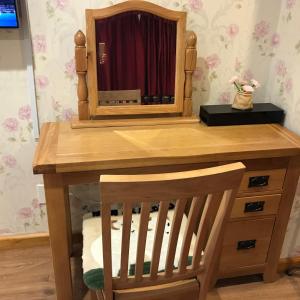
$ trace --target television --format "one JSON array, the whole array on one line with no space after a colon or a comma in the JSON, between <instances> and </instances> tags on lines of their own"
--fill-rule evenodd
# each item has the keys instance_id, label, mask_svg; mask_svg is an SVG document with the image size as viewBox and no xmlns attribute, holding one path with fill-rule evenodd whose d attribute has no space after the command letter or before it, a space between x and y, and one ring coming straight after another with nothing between
<instances>
[{"instance_id":1,"label":"television","mask_svg":"<svg viewBox=\"0 0 300 300\"><path fill-rule=\"evenodd\" d=\"M18 14L17 9L17 5L16 0L0 0L0 28L18 28L19 26Z\"/></svg>"}]
</instances>

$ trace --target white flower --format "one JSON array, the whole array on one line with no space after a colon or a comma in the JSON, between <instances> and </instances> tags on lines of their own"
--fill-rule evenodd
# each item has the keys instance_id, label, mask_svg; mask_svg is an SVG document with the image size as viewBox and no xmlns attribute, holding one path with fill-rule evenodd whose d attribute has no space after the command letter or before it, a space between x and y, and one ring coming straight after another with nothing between
<instances>
[{"instance_id":1,"label":"white flower","mask_svg":"<svg viewBox=\"0 0 300 300\"><path fill-rule=\"evenodd\" d=\"M243 79L242 79L238 82L242 85L248 85L248 81Z\"/></svg>"},{"instance_id":2,"label":"white flower","mask_svg":"<svg viewBox=\"0 0 300 300\"><path fill-rule=\"evenodd\" d=\"M248 85L243 85L242 88L245 92L253 92L254 90L254 88L252 86Z\"/></svg>"},{"instance_id":3,"label":"white flower","mask_svg":"<svg viewBox=\"0 0 300 300\"><path fill-rule=\"evenodd\" d=\"M233 76L229 81L229 83L233 84L236 80L238 83L239 79L238 81L238 76Z\"/></svg>"},{"instance_id":4,"label":"white flower","mask_svg":"<svg viewBox=\"0 0 300 300\"><path fill-rule=\"evenodd\" d=\"M252 86L257 88L260 87L260 83L256 80L255 79L251 79Z\"/></svg>"}]
</instances>

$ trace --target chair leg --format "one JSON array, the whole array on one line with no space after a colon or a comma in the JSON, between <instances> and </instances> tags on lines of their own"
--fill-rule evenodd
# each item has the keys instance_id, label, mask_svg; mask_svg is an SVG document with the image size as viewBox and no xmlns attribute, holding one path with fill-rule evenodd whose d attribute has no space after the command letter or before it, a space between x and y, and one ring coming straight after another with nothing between
<instances>
[{"instance_id":1,"label":"chair leg","mask_svg":"<svg viewBox=\"0 0 300 300\"><path fill-rule=\"evenodd\" d=\"M98 300L104 300L103 291L102 290L98 290L96 291L97 299Z\"/></svg>"},{"instance_id":2,"label":"chair leg","mask_svg":"<svg viewBox=\"0 0 300 300\"><path fill-rule=\"evenodd\" d=\"M97 300L97 295L95 291L93 290L89 290L90 296L90 300Z\"/></svg>"},{"instance_id":3,"label":"chair leg","mask_svg":"<svg viewBox=\"0 0 300 300\"><path fill-rule=\"evenodd\" d=\"M104 300L103 293L102 295L102 290L89 290L89 298L87 299L94 300Z\"/></svg>"}]
</instances>

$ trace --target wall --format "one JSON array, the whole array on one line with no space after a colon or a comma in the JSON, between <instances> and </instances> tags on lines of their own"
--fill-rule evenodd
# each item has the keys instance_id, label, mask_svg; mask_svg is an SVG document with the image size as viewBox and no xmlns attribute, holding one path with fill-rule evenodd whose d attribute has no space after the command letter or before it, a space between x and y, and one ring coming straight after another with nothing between
<instances>
[{"instance_id":1,"label":"wall","mask_svg":"<svg viewBox=\"0 0 300 300\"><path fill-rule=\"evenodd\" d=\"M275 104L283 108L286 112L285 126L300 135L300 86L297 84L300 77L300 37L296 30L300 25L300 0L283 0L277 30L280 42L278 43L276 55L272 58L269 73L266 92L267 100L271 100ZM300 182L295 197L294 206L290 218L282 254L282 256L299 256L300 254L300 192Z\"/></svg>"},{"instance_id":2,"label":"wall","mask_svg":"<svg viewBox=\"0 0 300 300\"><path fill-rule=\"evenodd\" d=\"M47 221L45 217L45 206L39 204L36 198L35 185L42 179L37 176L33 176L31 169L31 163L33 156L35 146L35 142L33 136L33 127L31 110L30 87L30 75L28 71L30 61L26 55L26 50L30 43L26 30L0 30L0 97L1 101L0 120L0 235L13 233L45 230ZM23 24L26 25L26 13L23 16Z\"/></svg>"},{"instance_id":3,"label":"wall","mask_svg":"<svg viewBox=\"0 0 300 300\"><path fill-rule=\"evenodd\" d=\"M295 59L299 60L300 42L296 39L293 31L300 19L300 0L254 0L178 0L172 1L161 0L153 2L169 8L188 12L187 28L196 32L198 37L198 54L197 69L194 75L194 91L193 95L194 111L198 114L199 104L231 103L235 92L227 82L235 73L246 79L254 77L261 82L262 87L256 92L255 102L271 101L283 106L287 112L287 126L295 131L300 131L296 121L300 100L291 84L297 74ZM74 61L73 35L79 29L85 30L84 9L109 6L119 1L95 0L28 0L33 42L38 107L40 122L67 120L76 112L76 81ZM22 87L16 88L15 81L26 82L18 80L14 64L16 54L10 52L12 42L5 40L0 42L8 50L2 56L1 75L1 84L6 86L11 85L16 95L12 99L12 93L0 89L1 99L6 98L10 105L0 114L3 134L0 139L0 145L5 144L6 152L1 150L0 155L14 154L12 159L2 158L2 172L0 180L1 186L10 186L15 188L2 188L0 214L0 229L2 233L9 232L36 231L42 228L33 221L34 215L41 210L35 199L34 184L41 179L31 176L30 164L34 147L30 132L25 142L18 138L14 141L6 141L12 136L19 137L28 119L19 120L18 110L25 105L23 96ZM97 206L97 194L95 186L84 186L72 188L72 213L75 231L80 229L80 214ZM300 224L297 200L292 215L284 251L282 256L293 255L298 251L298 244L294 242L295 224ZM13 122L9 127L3 125L6 119L12 117L25 124L15 130ZM27 174L21 181L19 175L20 169ZM29 190L26 194L21 192L24 185ZM20 57L22 50L14 49ZM23 227L21 222L30 224ZM19 150L10 151L14 147Z\"/></svg>"}]
</instances>

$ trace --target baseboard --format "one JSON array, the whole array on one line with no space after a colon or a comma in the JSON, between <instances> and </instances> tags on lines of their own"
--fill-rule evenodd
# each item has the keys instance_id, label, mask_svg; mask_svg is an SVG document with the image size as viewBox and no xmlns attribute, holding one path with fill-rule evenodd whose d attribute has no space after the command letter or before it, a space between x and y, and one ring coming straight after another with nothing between
<instances>
[{"instance_id":1,"label":"baseboard","mask_svg":"<svg viewBox=\"0 0 300 300\"><path fill-rule=\"evenodd\" d=\"M281 258L278 265L278 272L281 273L285 272L288 269L292 267L299 266L300 266L300 256L296 256L296 257L285 258Z\"/></svg>"},{"instance_id":2,"label":"baseboard","mask_svg":"<svg viewBox=\"0 0 300 300\"><path fill-rule=\"evenodd\" d=\"M23 248L29 248L41 246L48 246L50 245L49 234L48 232L44 233L36 233L28 234L12 235L0 236L0 250L5 250ZM82 234L80 233L73 233L72 238L72 240L73 244L82 243Z\"/></svg>"},{"instance_id":3,"label":"baseboard","mask_svg":"<svg viewBox=\"0 0 300 300\"><path fill-rule=\"evenodd\" d=\"M5 250L21 248L29 248L41 246L50 245L49 238L49 233L34 233L30 234L13 235L9 236L0 236L0 250Z\"/></svg>"},{"instance_id":4,"label":"baseboard","mask_svg":"<svg viewBox=\"0 0 300 300\"><path fill-rule=\"evenodd\" d=\"M32 234L26 234L7 236L0 236L0 250L5 250L21 248L27 248L50 245L49 237L49 233L34 233ZM278 265L278 273L282 273L289 268L296 266L300 266L300 256L295 256L297 257L283 258L280 259ZM75 243L80 242L82 238L81 234L73 234L73 242Z\"/></svg>"}]
</instances>

